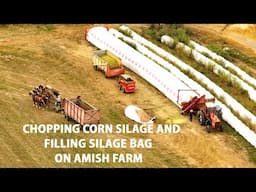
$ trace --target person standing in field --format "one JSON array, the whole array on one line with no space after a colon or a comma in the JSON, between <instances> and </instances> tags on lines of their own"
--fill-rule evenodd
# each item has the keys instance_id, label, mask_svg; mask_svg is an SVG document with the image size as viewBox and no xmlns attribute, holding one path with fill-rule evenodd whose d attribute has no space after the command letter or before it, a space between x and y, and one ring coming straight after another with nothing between
<instances>
[{"instance_id":1,"label":"person standing in field","mask_svg":"<svg viewBox=\"0 0 256 192\"><path fill-rule=\"evenodd\" d=\"M189 114L189 119L192 123L193 113L193 109L190 109Z\"/></svg>"}]
</instances>

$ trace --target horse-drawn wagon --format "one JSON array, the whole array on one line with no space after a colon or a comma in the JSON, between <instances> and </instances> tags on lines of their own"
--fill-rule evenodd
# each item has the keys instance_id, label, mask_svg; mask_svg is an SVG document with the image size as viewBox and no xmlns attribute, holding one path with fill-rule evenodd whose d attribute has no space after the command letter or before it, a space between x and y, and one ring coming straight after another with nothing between
<instances>
[{"instance_id":1,"label":"horse-drawn wagon","mask_svg":"<svg viewBox=\"0 0 256 192\"><path fill-rule=\"evenodd\" d=\"M98 124L100 120L100 111L86 101L82 101L79 96L75 99L66 99L66 98L63 100L64 112L65 117L68 121L72 119L73 120L81 125L88 124Z\"/></svg>"},{"instance_id":2,"label":"horse-drawn wagon","mask_svg":"<svg viewBox=\"0 0 256 192\"><path fill-rule=\"evenodd\" d=\"M48 86L38 85L40 86L36 87L31 91L29 93L32 97L33 102L36 107L44 109L47 108L50 110L54 110L57 112L63 111L65 116L65 119L69 120L73 120L81 125L88 124L94 124L92 123L98 124L100 120L100 114L99 109L97 109L89 103L80 99L80 96L74 99L66 99L68 98L61 99L61 97L60 92L55 89Z\"/></svg>"}]
</instances>

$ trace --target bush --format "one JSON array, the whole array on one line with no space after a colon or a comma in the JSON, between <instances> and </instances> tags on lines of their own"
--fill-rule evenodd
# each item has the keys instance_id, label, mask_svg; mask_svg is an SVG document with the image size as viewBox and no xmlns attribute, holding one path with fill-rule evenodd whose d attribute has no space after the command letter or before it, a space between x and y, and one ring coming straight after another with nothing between
<instances>
[{"instance_id":1,"label":"bush","mask_svg":"<svg viewBox=\"0 0 256 192\"><path fill-rule=\"evenodd\" d=\"M233 48L225 49L225 48L223 49L219 46L215 44L209 44L208 46L207 44L207 48L211 50L217 54L221 56L230 61L234 61L235 58L240 60L246 63L250 64L254 66L256 66L256 57L249 57L246 55L242 53L238 50ZM223 64L219 60L218 63Z\"/></svg>"},{"instance_id":2,"label":"bush","mask_svg":"<svg viewBox=\"0 0 256 192\"><path fill-rule=\"evenodd\" d=\"M173 25L159 25L157 28L152 25L148 28L143 31L143 33L145 33L149 35L155 39L159 41L160 41L162 35L168 35L170 36L174 39L175 43L174 43L176 46L177 42L181 42L187 45L191 44L189 43L190 41L189 36L186 29L181 25L175 24L171 24Z\"/></svg>"},{"instance_id":3,"label":"bush","mask_svg":"<svg viewBox=\"0 0 256 192\"><path fill-rule=\"evenodd\" d=\"M126 41L124 42L131 47L136 50L137 48L136 44Z\"/></svg>"},{"instance_id":4,"label":"bush","mask_svg":"<svg viewBox=\"0 0 256 192\"><path fill-rule=\"evenodd\" d=\"M249 57L246 55L242 53L238 50L233 48L230 49L226 51L229 55L233 57L241 60L252 65L256 66L256 58L254 57Z\"/></svg>"},{"instance_id":5,"label":"bush","mask_svg":"<svg viewBox=\"0 0 256 192\"><path fill-rule=\"evenodd\" d=\"M187 34L186 33L185 29L181 28L178 28L176 31L176 36L180 42L185 43L183 44L189 45L189 42L190 40Z\"/></svg>"},{"instance_id":6,"label":"bush","mask_svg":"<svg viewBox=\"0 0 256 192\"><path fill-rule=\"evenodd\" d=\"M129 30L124 30L119 28L119 31L125 35L125 36L133 38L132 37L132 32Z\"/></svg>"},{"instance_id":7,"label":"bush","mask_svg":"<svg viewBox=\"0 0 256 192\"><path fill-rule=\"evenodd\" d=\"M209 62L207 66L206 65L207 70L211 71L212 72L213 72L215 65L214 63L210 62Z\"/></svg>"},{"instance_id":8,"label":"bush","mask_svg":"<svg viewBox=\"0 0 256 192\"><path fill-rule=\"evenodd\" d=\"M219 55L230 61L233 61L233 59L231 55L230 55L228 51L223 50L222 48L215 44L210 44L206 46L208 47L207 48Z\"/></svg>"}]
</instances>

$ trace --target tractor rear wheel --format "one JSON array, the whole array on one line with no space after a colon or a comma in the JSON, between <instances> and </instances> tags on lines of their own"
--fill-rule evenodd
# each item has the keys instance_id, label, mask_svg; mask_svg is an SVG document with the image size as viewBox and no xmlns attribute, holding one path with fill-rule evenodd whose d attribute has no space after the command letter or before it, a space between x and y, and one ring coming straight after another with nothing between
<instances>
[{"instance_id":1,"label":"tractor rear wheel","mask_svg":"<svg viewBox=\"0 0 256 192\"><path fill-rule=\"evenodd\" d=\"M210 133L212 129L211 125L207 124L209 125L206 125L207 131L209 133Z\"/></svg>"},{"instance_id":2,"label":"tractor rear wheel","mask_svg":"<svg viewBox=\"0 0 256 192\"><path fill-rule=\"evenodd\" d=\"M197 114L198 120L200 124L200 125L204 125L205 123L205 117L203 112L202 111L198 111Z\"/></svg>"},{"instance_id":3,"label":"tractor rear wheel","mask_svg":"<svg viewBox=\"0 0 256 192\"><path fill-rule=\"evenodd\" d=\"M223 126L221 124L219 127L220 132L223 132Z\"/></svg>"}]
</instances>

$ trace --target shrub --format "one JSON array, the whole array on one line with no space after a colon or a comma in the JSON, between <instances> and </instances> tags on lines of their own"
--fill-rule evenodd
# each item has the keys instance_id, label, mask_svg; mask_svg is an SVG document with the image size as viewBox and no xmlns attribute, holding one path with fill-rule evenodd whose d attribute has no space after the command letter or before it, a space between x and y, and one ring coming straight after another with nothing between
<instances>
[{"instance_id":1,"label":"shrub","mask_svg":"<svg viewBox=\"0 0 256 192\"><path fill-rule=\"evenodd\" d=\"M206 52L201 52L201 54L209 58L211 58L209 54Z\"/></svg>"},{"instance_id":2,"label":"shrub","mask_svg":"<svg viewBox=\"0 0 256 192\"><path fill-rule=\"evenodd\" d=\"M256 58L254 57L249 57L238 50L233 48L230 49L226 51L229 55L233 57L241 60L252 65L256 66Z\"/></svg>"},{"instance_id":3,"label":"shrub","mask_svg":"<svg viewBox=\"0 0 256 192\"><path fill-rule=\"evenodd\" d=\"M124 30L119 28L119 31L125 35L125 36L133 38L132 37L132 32L129 30Z\"/></svg>"},{"instance_id":4,"label":"shrub","mask_svg":"<svg viewBox=\"0 0 256 192\"><path fill-rule=\"evenodd\" d=\"M180 42L184 43L184 44L188 45L190 40L189 39L188 35L186 33L185 29L181 28L178 28L176 31L176 36Z\"/></svg>"},{"instance_id":5,"label":"shrub","mask_svg":"<svg viewBox=\"0 0 256 192\"><path fill-rule=\"evenodd\" d=\"M143 31L143 33L145 33L149 35L155 39L158 40L160 40L162 35L167 35L171 36L174 40L176 42L174 43L176 46L177 42L182 42L187 45L191 44L189 43L190 41L189 36L186 29L181 25L177 24L173 24L171 25L161 25L157 26L157 28L153 25L152 25L148 28Z\"/></svg>"},{"instance_id":6,"label":"shrub","mask_svg":"<svg viewBox=\"0 0 256 192\"><path fill-rule=\"evenodd\" d=\"M233 61L233 58L232 57L226 49L226 51L222 49L222 48L215 44L210 44L206 46L208 47L207 48L211 50L217 54L221 56L230 61Z\"/></svg>"},{"instance_id":7,"label":"shrub","mask_svg":"<svg viewBox=\"0 0 256 192\"><path fill-rule=\"evenodd\" d=\"M128 41L125 41L125 43L131 47L136 50L137 48L136 44L133 43Z\"/></svg>"},{"instance_id":8,"label":"shrub","mask_svg":"<svg viewBox=\"0 0 256 192\"><path fill-rule=\"evenodd\" d=\"M213 72L215 65L215 64L211 62L210 61L206 67L208 68L206 69L210 71Z\"/></svg>"}]
</instances>

